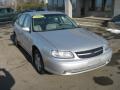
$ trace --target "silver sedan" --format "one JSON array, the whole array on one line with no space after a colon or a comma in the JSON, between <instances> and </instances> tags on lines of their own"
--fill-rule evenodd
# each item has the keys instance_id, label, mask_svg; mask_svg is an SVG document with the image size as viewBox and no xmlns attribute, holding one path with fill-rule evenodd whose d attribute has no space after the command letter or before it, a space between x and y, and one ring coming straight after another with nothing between
<instances>
[{"instance_id":1,"label":"silver sedan","mask_svg":"<svg viewBox=\"0 0 120 90\"><path fill-rule=\"evenodd\" d=\"M16 45L20 45L30 54L32 58L32 62L33 62L35 66L37 71L40 73L44 73L44 69L52 73L62 75L71 75L86 72L103 66L109 63L111 59L112 55L112 51L107 41L103 38L83 28L78 27L78 25L71 19L66 15L60 12L56 12L42 11L37 12L33 11L35 12L26 12L20 15L19 16L16 21L14 25L14 34L15 36L14 40Z\"/></svg>"}]
</instances>

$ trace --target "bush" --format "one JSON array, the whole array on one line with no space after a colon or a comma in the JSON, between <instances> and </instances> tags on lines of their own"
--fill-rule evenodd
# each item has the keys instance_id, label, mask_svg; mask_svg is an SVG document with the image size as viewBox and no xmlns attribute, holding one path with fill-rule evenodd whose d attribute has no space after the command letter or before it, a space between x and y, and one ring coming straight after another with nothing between
<instances>
[{"instance_id":1,"label":"bush","mask_svg":"<svg viewBox=\"0 0 120 90\"><path fill-rule=\"evenodd\" d=\"M46 5L43 3L35 3L31 2L33 3L24 3L21 5L17 6L17 11L21 11L31 9L44 8Z\"/></svg>"}]
</instances>

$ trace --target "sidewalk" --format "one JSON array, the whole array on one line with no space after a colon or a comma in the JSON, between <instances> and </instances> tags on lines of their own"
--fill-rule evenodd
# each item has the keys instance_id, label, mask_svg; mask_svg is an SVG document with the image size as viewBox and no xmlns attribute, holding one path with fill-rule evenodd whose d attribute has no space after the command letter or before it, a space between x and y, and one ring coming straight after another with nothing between
<instances>
[{"instance_id":1,"label":"sidewalk","mask_svg":"<svg viewBox=\"0 0 120 90\"><path fill-rule=\"evenodd\" d=\"M95 17L91 16L91 17L77 18L73 18L78 24L78 25L82 26L86 26L97 27L101 27L102 23L107 20L110 20L110 18L105 18Z\"/></svg>"},{"instance_id":2,"label":"sidewalk","mask_svg":"<svg viewBox=\"0 0 120 90\"><path fill-rule=\"evenodd\" d=\"M120 30L117 28L113 28L113 26L114 25L110 24L110 27L102 27L102 23L105 21L111 20L109 19L111 18L106 18L92 17L86 17L82 18L73 18L77 23L79 25L85 27L93 27L103 29L106 31L111 32L109 33L120 34Z\"/></svg>"}]
</instances>

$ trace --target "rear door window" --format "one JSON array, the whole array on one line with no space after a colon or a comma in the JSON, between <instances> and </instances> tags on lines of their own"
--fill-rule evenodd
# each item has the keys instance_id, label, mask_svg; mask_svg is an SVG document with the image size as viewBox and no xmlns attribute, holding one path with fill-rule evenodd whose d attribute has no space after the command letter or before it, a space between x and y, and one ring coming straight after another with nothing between
<instances>
[{"instance_id":1,"label":"rear door window","mask_svg":"<svg viewBox=\"0 0 120 90\"><path fill-rule=\"evenodd\" d=\"M29 29L31 25L31 21L32 21L30 16L28 15L26 15L26 17L24 21L23 27L28 27Z\"/></svg>"},{"instance_id":2,"label":"rear door window","mask_svg":"<svg viewBox=\"0 0 120 90\"><path fill-rule=\"evenodd\" d=\"M26 15L24 14L19 17L17 22L19 26L23 27L24 22Z\"/></svg>"}]
</instances>

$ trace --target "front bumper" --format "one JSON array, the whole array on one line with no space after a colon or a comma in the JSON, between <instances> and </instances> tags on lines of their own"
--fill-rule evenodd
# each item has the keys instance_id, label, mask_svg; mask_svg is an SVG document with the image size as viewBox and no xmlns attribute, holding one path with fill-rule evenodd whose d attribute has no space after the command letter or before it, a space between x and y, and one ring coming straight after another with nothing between
<instances>
[{"instance_id":1,"label":"front bumper","mask_svg":"<svg viewBox=\"0 0 120 90\"><path fill-rule=\"evenodd\" d=\"M77 74L93 70L101 67L109 63L111 59L112 55L112 51L113 50L109 49L107 51L100 55L95 57L84 59L80 59L64 60L60 60L59 58L59 60L56 58L47 58L45 64L45 69L50 72L55 74L62 75L70 75Z\"/></svg>"}]
</instances>

